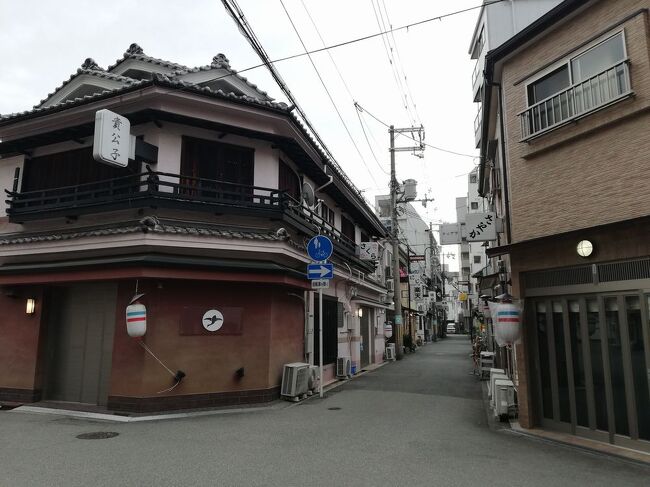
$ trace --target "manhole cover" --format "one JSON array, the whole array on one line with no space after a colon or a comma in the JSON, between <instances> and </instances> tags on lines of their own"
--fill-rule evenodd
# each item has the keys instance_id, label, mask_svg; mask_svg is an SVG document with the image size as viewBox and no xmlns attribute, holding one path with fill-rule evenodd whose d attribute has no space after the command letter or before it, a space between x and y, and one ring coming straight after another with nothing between
<instances>
[{"instance_id":1,"label":"manhole cover","mask_svg":"<svg viewBox=\"0 0 650 487\"><path fill-rule=\"evenodd\" d=\"M93 432L91 433L87 433L81 434L76 436L77 439L84 439L88 440L99 439L106 439L115 437L120 434L116 432Z\"/></svg>"},{"instance_id":2,"label":"manhole cover","mask_svg":"<svg viewBox=\"0 0 650 487\"><path fill-rule=\"evenodd\" d=\"M340 410L343 408L339 407L329 407L328 410Z\"/></svg>"}]
</instances>

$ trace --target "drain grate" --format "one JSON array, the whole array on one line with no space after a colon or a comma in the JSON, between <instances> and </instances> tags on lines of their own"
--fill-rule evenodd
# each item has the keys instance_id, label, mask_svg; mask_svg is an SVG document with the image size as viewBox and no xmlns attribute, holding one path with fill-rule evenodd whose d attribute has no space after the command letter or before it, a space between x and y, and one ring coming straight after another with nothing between
<instances>
[{"instance_id":1,"label":"drain grate","mask_svg":"<svg viewBox=\"0 0 650 487\"><path fill-rule=\"evenodd\" d=\"M90 440L101 439L106 439L115 437L120 434L116 432L94 432L90 433L79 434L75 437L78 439Z\"/></svg>"},{"instance_id":2,"label":"drain grate","mask_svg":"<svg viewBox=\"0 0 650 487\"><path fill-rule=\"evenodd\" d=\"M336 410L340 410L343 408L339 407L329 407L328 410L332 410L332 411Z\"/></svg>"}]
</instances>

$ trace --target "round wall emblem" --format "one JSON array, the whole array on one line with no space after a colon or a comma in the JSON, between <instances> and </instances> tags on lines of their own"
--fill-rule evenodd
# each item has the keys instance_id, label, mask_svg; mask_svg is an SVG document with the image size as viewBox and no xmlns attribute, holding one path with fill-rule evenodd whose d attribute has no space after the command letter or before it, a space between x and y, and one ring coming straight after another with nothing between
<instances>
[{"instance_id":1,"label":"round wall emblem","mask_svg":"<svg viewBox=\"0 0 650 487\"><path fill-rule=\"evenodd\" d=\"M213 332L218 331L222 326L224 322L223 316L221 312L215 309L208 310L203 316L202 321L203 327L208 331Z\"/></svg>"}]
</instances>

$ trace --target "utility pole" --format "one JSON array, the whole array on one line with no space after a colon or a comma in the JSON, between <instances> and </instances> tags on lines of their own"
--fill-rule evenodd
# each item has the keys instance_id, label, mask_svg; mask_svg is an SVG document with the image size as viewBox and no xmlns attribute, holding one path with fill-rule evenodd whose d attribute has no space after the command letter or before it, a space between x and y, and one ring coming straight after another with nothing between
<instances>
[{"instance_id":1,"label":"utility pole","mask_svg":"<svg viewBox=\"0 0 650 487\"><path fill-rule=\"evenodd\" d=\"M396 177L395 162L395 152L402 151L412 151L414 155L421 155L424 149L424 130L422 126L418 128L413 127L409 128L396 129L392 124L389 129L390 141L391 179L390 182L391 206L392 243L393 249L393 280L394 320L395 352L397 361L403 359L403 321L401 301L401 291L399 265L399 230L397 218L397 209L398 203L403 202L398 200L399 184ZM419 145L410 147L395 147L395 133L417 133L418 139L411 135L410 138L417 142L419 139Z\"/></svg>"}]
</instances>

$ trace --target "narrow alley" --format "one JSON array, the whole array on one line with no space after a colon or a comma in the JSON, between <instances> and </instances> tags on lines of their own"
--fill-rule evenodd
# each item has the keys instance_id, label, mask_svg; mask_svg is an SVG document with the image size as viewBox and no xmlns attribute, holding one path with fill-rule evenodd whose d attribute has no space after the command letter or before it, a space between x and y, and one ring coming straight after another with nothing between
<instances>
[{"instance_id":1,"label":"narrow alley","mask_svg":"<svg viewBox=\"0 0 650 487\"><path fill-rule=\"evenodd\" d=\"M19 412L0 412L1 455L0 485L24 486L41 485L157 485L285 486L289 485L422 486L514 485L519 486L646 486L650 469L627 461L544 442L513 433L503 424L489 422L482 400L481 383L472 375L467 336L452 336L440 342L426 345L401 361L388 364L331 390L322 401L317 396L298 404L277 401L268 407L238 410L220 414L147 422L119 423ZM120 435L108 439L92 441L76 439L77 435L92 432L114 432Z\"/></svg>"}]
</instances>

